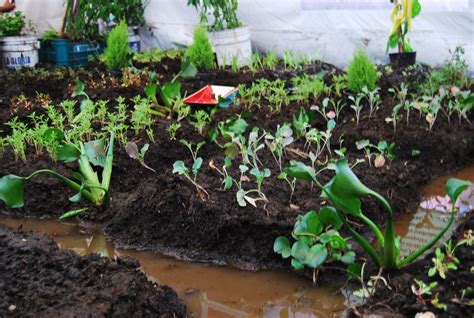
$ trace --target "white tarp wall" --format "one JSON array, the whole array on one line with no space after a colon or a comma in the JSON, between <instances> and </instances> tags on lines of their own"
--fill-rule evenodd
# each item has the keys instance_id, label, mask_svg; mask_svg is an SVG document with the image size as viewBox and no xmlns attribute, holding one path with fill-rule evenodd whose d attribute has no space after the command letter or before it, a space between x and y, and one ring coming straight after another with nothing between
<instances>
[{"instance_id":1,"label":"white tarp wall","mask_svg":"<svg viewBox=\"0 0 474 318\"><path fill-rule=\"evenodd\" d=\"M365 48L374 61L387 62L388 58L385 52L387 38L391 25L389 15L393 5L387 0L240 0L238 16L250 29L254 48L263 51L272 49L281 54L286 50L290 50L297 54L308 54L324 61L343 67L350 61L353 51L358 48ZM422 7L422 14L414 19L410 36L412 45L417 52L418 61L431 65L441 65L449 56L449 50L459 45L464 46L471 73L474 71L474 0L420 0ZM157 47L168 48L178 45L187 45L191 42L194 25L198 22L198 15L194 7L187 7L187 0L151 0L146 9L145 16L150 32L145 27L142 31L142 48ZM17 0L17 7L36 23L39 33L51 26L58 28L61 23L63 12L63 0Z\"/></svg>"}]
</instances>

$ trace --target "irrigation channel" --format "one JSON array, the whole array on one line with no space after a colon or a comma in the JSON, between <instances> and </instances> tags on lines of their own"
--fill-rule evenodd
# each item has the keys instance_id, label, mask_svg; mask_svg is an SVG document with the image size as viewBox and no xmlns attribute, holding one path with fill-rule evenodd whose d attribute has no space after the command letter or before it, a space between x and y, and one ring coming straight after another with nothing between
<instances>
[{"instance_id":1,"label":"irrigation channel","mask_svg":"<svg viewBox=\"0 0 474 318\"><path fill-rule=\"evenodd\" d=\"M213 317L342 317L348 304L346 298L338 287L324 286L314 287L310 280L298 276L291 272L277 271L248 272L227 268L179 261L150 252L118 249L97 230L91 234L90 230L86 231L74 223L62 223L50 220L16 219L0 215L0 223L15 228L21 226L26 230L33 230L52 236L60 248L73 250L80 255L95 253L108 257L129 256L139 260L143 270L150 279L172 287L186 303L190 311L197 317L205 318ZM440 177L425 187L423 191L423 200L416 211L402 215L396 221L397 234L402 236L401 253L405 255L434 236L445 224L450 206L450 202L444 192L444 188L447 178L454 177L474 181L474 165L448 176ZM457 203L461 212L466 212L474 208L474 188L470 188L463 193ZM451 235L452 231L446 234L445 240Z\"/></svg>"}]
</instances>

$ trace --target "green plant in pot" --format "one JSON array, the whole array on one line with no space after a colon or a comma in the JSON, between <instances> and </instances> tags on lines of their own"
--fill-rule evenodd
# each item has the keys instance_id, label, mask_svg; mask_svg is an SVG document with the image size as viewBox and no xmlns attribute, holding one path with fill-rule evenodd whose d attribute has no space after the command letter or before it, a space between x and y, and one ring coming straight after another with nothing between
<instances>
[{"instance_id":1,"label":"green plant in pot","mask_svg":"<svg viewBox=\"0 0 474 318\"><path fill-rule=\"evenodd\" d=\"M16 69L22 67L32 67L36 65L38 61L38 54L39 44L38 39L36 36L29 34L25 34L29 31L28 28L32 29L32 23L27 24L24 16L21 11L15 11L17 12L6 14L8 13L0 14L0 65L6 68Z\"/></svg>"},{"instance_id":2,"label":"green plant in pot","mask_svg":"<svg viewBox=\"0 0 474 318\"><path fill-rule=\"evenodd\" d=\"M352 236L356 242L360 244L378 267L385 269L396 269L409 264L436 244L438 240L442 237L454 222L456 208L455 203L461 193L469 187L469 182L457 179L448 179L445 189L453 204L448 224L429 242L404 258L400 258L400 237L395 236L392 207L384 197L375 191L367 187L358 179L349 166L346 159L338 160L334 167L336 174L325 186L317 179L315 169L300 162L291 161L291 166L285 169L286 175L299 179L313 182L322 192L321 197L328 201L337 213L333 215L338 217L346 229ZM368 196L373 197L384 209L387 216L384 233L363 211L361 199ZM376 248L353 228L352 224L347 218L348 216L364 223L374 234L377 244Z\"/></svg>"},{"instance_id":3,"label":"green plant in pot","mask_svg":"<svg viewBox=\"0 0 474 318\"><path fill-rule=\"evenodd\" d=\"M252 55L251 47L250 34L248 28L244 26L237 16L238 0L188 0L188 5L194 6L200 13L200 20L202 24L207 25L209 33L211 31L211 38L217 58L218 66L231 65L233 61L242 66L248 64Z\"/></svg>"},{"instance_id":4,"label":"green plant in pot","mask_svg":"<svg viewBox=\"0 0 474 318\"><path fill-rule=\"evenodd\" d=\"M415 64L416 60L416 54L410 44L410 41L407 35L411 29L412 23L412 19L419 15L421 11L421 5L419 0L391 0L395 6L391 13L391 18L393 25L389 37L387 45L387 52L391 49L398 48L398 53L390 53L389 55L393 67L403 67Z\"/></svg>"},{"instance_id":5,"label":"green plant in pot","mask_svg":"<svg viewBox=\"0 0 474 318\"><path fill-rule=\"evenodd\" d=\"M131 55L128 42L128 30L126 22L123 19L109 34L107 38L107 46L104 52L105 62L108 68L112 74L117 76L121 74L121 70L126 67L130 65Z\"/></svg>"}]
</instances>

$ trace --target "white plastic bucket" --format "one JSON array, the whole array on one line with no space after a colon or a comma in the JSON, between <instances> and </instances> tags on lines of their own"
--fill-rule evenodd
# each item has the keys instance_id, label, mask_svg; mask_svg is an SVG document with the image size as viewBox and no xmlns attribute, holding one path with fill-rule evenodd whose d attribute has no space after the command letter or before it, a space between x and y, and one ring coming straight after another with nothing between
<instances>
[{"instance_id":1,"label":"white plastic bucket","mask_svg":"<svg viewBox=\"0 0 474 318\"><path fill-rule=\"evenodd\" d=\"M16 69L23 67L34 67L38 62L38 50L40 46L37 36L13 36L11 37L4 37L0 38L0 50L1 64L3 68Z\"/></svg>"},{"instance_id":2,"label":"white plastic bucket","mask_svg":"<svg viewBox=\"0 0 474 318\"><path fill-rule=\"evenodd\" d=\"M134 27L129 27L128 32L129 32L128 35L129 46L130 50L137 52L141 51L140 37L138 33L138 28Z\"/></svg>"},{"instance_id":3,"label":"white plastic bucket","mask_svg":"<svg viewBox=\"0 0 474 318\"><path fill-rule=\"evenodd\" d=\"M250 60L252 53L250 33L248 27L242 27L238 28L220 31L211 33L211 38L217 58L218 63L220 66L227 65L231 65L234 57L236 57L239 64L241 66L247 65Z\"/></svg>"}]
</instances>

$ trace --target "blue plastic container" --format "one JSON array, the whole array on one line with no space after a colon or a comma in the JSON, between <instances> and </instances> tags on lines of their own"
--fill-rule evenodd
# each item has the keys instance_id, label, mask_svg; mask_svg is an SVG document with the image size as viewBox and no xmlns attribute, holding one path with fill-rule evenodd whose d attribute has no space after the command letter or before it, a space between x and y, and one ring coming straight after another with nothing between
<instances>
[{"instance_id":1,"label":"blue plastic container","mask_svg":"<svg viewBox=\"0 0 474 318\"><path fill-rule=\"evenodd\" d=\"M40 61L44 63L69 67L76 67L85 65L88 61L89 56L95 56L101 54L103 51L103 46L87 42L79 42L73 43L66 39L59 39L55 40L50 40L42 41L41 48L39 53Z\"/></svg>"}]
</instances>

